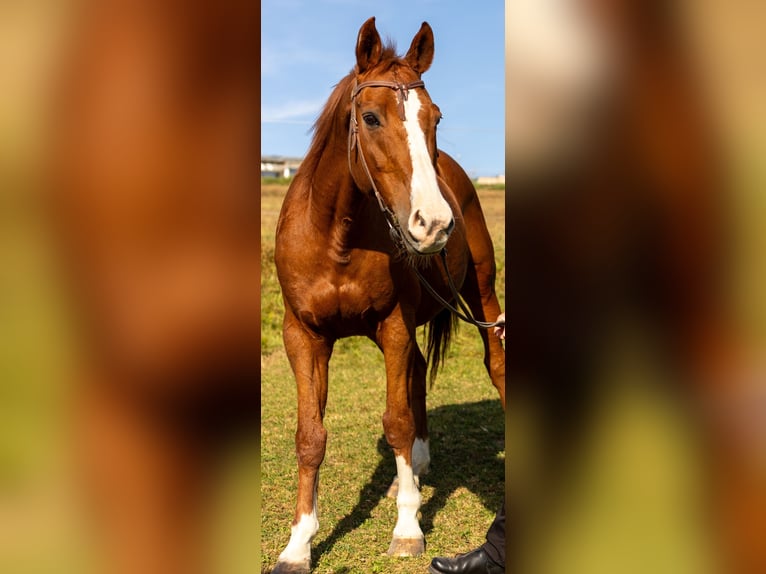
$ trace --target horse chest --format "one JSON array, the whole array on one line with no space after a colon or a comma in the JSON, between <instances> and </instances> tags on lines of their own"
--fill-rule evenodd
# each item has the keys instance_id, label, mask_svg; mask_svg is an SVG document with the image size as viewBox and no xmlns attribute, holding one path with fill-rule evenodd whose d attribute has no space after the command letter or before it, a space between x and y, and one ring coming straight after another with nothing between
<instances>
[{"instance_id":1,"label":"horse chest","mask_svg":"<svg viewBox=\"0 0 766 574\"><path fill-rule=\"evenodd\" d=\"M388 314L396 303L396 291L390 276L377 265L364 264L343 266L326 263L318 268L318 272L303 279L299 288L295 292L293 308L302 321L320 330L330 329L341 334L360 334L366 331L382 317Z\"/></svg>"}]
</instances>

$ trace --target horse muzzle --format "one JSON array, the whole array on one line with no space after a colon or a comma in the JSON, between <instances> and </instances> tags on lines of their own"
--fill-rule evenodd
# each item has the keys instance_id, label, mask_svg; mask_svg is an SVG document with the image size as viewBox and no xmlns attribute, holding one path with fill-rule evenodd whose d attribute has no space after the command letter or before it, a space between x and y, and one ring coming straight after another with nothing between
<instances>
[{"instance_id":1,"label":"horse muzzle","mask_svg":"<svg viewBox=\"0 0 766 574\"><path fill-rule=\"evenodd\" d=\"M450 210L442 210L432 213L422 209L417 209L412 212L407 221L407 238L412 248L419 254L434 254L444 248L455 225L454 218Z\"/></svg>"}]
</instances>

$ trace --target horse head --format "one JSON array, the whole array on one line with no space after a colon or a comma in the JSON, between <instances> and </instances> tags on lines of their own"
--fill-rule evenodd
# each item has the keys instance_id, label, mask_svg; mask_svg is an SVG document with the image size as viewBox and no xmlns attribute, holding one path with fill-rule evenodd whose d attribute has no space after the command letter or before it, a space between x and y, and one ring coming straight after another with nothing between
<instances>
[{"instance_id":1,"label":"horse head","mask_svg":"<svg viewBox=\"0 0 766 574\"><path fill-rule=\"evenodd\" d=\"M349 149L349 169L357 187L366 193L374 193L391 227L394 236L398 235L402 246L411 254L426 255L440 251L445 245L454 226L454 216L441 191L436 169L437 156L436 131L441 115L439 108L432 101L420 77L430 66L433 59L434 43L432 28L424 22L403 59L396 57L392 48L383 45L375 26L375 19L371 18L362 25L357 39L355 77L351 94Z\"/></svg>"}]
</instances>

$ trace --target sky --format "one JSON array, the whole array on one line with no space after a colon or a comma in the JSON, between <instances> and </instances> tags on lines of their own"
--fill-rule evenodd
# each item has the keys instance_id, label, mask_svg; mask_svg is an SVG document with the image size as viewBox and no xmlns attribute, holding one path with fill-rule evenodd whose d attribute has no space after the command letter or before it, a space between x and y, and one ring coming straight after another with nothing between
<instances>
[{"instance_id":1,"label":"sky","mask_svg":"<svg viewBox=\"0 0 766 574\"><path fill-rule=\"evenodd\" d=\"M504 0L485 0L477 3L462 0L262 0L261 71L261 154L302 157L310 145L312 125L333 88L355 65L355 45L359 29L366 19L375 15L377 29L383 39L393 39L400 54L405 53L423 21L427 21L434 30L435 52L433 65L423 76L428 92L443 114L438 133L438 147L453 156L472 177L504 175Z\"/></svg>"}]
</instances>

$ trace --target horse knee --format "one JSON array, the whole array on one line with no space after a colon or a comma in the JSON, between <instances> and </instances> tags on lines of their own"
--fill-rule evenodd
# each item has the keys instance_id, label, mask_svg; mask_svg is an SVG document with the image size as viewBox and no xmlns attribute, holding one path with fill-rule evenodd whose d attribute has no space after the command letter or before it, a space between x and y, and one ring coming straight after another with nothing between
<instances>
[{"instance_id":1,"label":"horse knee","mask_svg":"<svg viewBox=\"0 0 766 574\"><path fill-rule=\"evenodd\" d=\"M327 432L320 422L317 424L313 424L305 428L299 428L296 434L296 453L299 466L318 468L324 459L327 439Z\"/></svg>"},{"instance_id":2,"label":"horse knee","mask_svg":"<svg viewBox=\"0 0 766 574\"><path fill-rule=\"evenodd\" d=\"M388 443L393 449L398 450L411 447L415 438L415 426L413 414L409 412L405 412L393 414L387 410L383 417L383 422L384 432Z\"/></svg>"}]
</instances>

